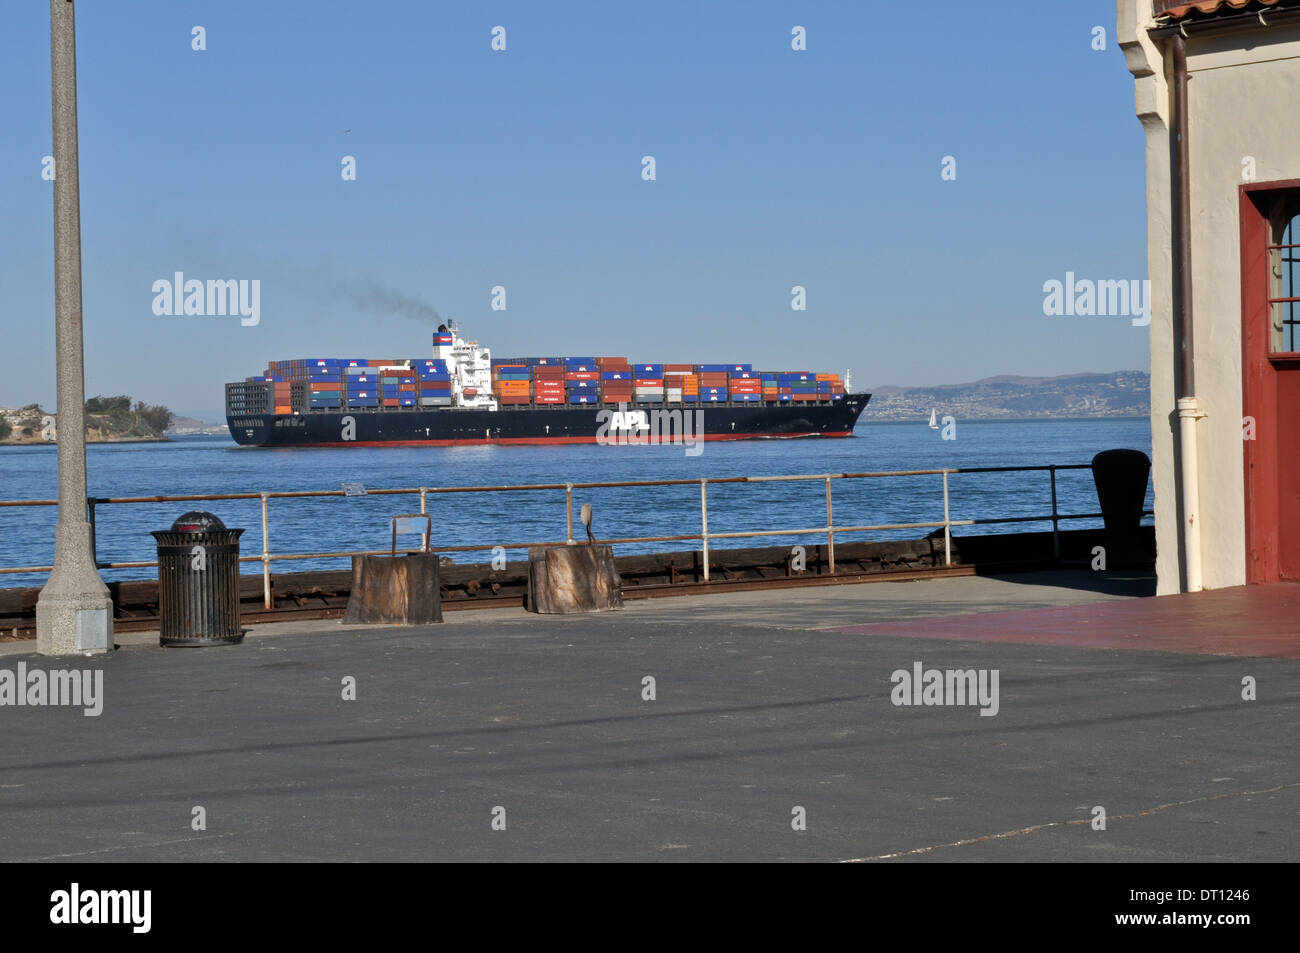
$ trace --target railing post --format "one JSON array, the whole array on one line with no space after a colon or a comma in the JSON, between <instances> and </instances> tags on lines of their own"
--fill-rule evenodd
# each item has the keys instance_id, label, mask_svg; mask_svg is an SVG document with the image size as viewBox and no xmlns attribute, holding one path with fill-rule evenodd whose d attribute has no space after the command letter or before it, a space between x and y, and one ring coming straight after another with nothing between
<instances>
[{"instance_id":1,"label":"railing post","mask_svg":"<svg viewBox=\"0 0 1300 953\"><path fill-rule=\"evenodd\" d=\"M263 548L261 559L263 571L264 608L268 610L273 609L270 576L269 530L268 493L263 491L260 495L261 499L261 509Z\"/></svg>"},{"instance_id":2,"label":"railing post","mask_svg":"<svg viewBox=\"0 0 1300 953\"><path fill-rule=\"evenodd\" d=\"M949 500L948 469L946 467L942 473L944 510L944 531L945 567L951 566L951 542Z\"/></svg>"},{"instance_id":3,"label":"railing post","mask_svg":"<svg viewBox=\"0 0 1300 953\"><path fill-rule=\"evenodd\" d=\"M708 582L710 577L709 566L707 495L707 479L700 479L701 497L701 511L703 566L703 573L704 581Z\"/></svg>"},{"instance_id":4,"label":"railing post","mask_svg":"<svg viewBox=\"0 0 1300 953\"><path fill-rule=\"evenodd\" d=\"M1052 516L1053 530L1053 542L1054 558L1059 560L1060 556L1059 535L1059 527L1057 493L1056 476L1056 465L1050 465L1049 469L1051 485Z\"/></svg>"},{"instance_id":5,"label":"railing post","mask_svg":"<svg viewBox=\"0 0 1300 953\"><path fill-rule=\"evenodd\" d=\"M835 575L834 537L832 507L832 496L831 477L828 473L825 478L828 549L828 557L829 571L831 575Z\"/></svg>"},{"instance_id":6,"label":"railing post","mask_svg":"<svg viewBox=\"0 0 1300 953\"><path fill-rule=\"evenodd\" d=\"M92 562L97 569L102 568L98 559L97 552L95 498L87 497L87 518L89 526L90 542L90 550Z\"/></svg>"},{"instance_id":7,"label":"railing post","mask_svg":"<svg viewBox=\"0 0 1300 953\"><path fill-rule=\"evenodd\" d=\"M419 488L420 498L420 513L427 515L428 511L427 506L427 488L422 486ZM422 552L426 553L429 551L430 535L428 528L428 524L426 524L426 530L423 535L422 548Z\"/></svg>"},{"instance_id":8,"label":"railing post","mask_svg":"<svg viewBox=\"0 0 1300 953\"><path fill-rule=\"evenodd\" d=\"M573 520L572 493L573 487L572 483L565 483L566 501L566 537L568 545L575 545L575 541L573 537Z\"/></svg>"}]
</instances>

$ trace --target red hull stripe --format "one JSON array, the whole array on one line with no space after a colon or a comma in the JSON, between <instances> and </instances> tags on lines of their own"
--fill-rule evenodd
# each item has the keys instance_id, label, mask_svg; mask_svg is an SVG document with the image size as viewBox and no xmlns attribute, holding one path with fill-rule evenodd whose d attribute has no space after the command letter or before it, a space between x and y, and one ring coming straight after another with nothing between
<instances>
[{"instance_id":1,"label":"red hull stripe","mask_svg":"<svg viewBox=\"0 0 1300 953\"><path fill-rule=\"evenodd\" d=\"M344 441L325 443L264 444L258 446L275 447L365 447L506 445L594 444L601 441L593 436L504 438L494 439L479 438L381 441ZM772 435L704 435L703 440L791 439L821 436L843 438L854 436L851 431L838 432L815 432ZM647 444L684 445L680 440L647 441Z\"/></svg>"}]
</instances>

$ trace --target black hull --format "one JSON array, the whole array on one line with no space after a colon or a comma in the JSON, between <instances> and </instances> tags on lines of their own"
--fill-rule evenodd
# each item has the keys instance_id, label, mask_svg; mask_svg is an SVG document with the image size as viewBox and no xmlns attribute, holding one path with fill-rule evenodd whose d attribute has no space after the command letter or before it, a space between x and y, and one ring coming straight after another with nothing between
<instances>
[{"instance_id":1,"label":"black hull","mask_svg":"<svg viewBox=\"0 0 1300 953\"><path fill-rule=\"evenodd\" d=\"M617 405L519 406L490 410L460 408L398 409L315 412L304 415L227 415L232 439L244 446L281 447L305 446L452 445L672 442L826 436L848 438L871 395L851 394L838 401L771 404L624 405L623 411L642 414L652 429L618 429L624 420L610 414L621 411ZM687 415L684 441L682 417L662 416L680 411Z\"/></svg>"}]
</instances>

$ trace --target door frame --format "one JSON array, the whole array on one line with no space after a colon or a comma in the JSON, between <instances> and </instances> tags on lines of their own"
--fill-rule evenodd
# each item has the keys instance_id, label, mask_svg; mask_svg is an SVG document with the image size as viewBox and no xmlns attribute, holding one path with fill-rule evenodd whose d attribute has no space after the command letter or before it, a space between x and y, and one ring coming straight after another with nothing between
<instances>
[{"instance_id":1,"label":"door frame","mask_svg":"<svg viewBox=\"0 0 1300 953\"><path fill-rule=\"evenodd\" d=\"M1277 377L1280 368L1300 374L1300 353L1282 354L1271 351L1269 301L1272 294L1270 270L1270 205L1284 193L1289 193L1300 203L1300 178L1239 185L1240 271L1242 306L1243 465L1245 500L1246 581L1252 584L1276 582L1282 580L1281 559L1279 440L1282 436L1278 424ZM1255 440L1245 439L1246 416L1255 419ZM1287 540L1297 546L1294 534L1300 534L1300 527L1293 528Z\"/></svg>"}]
</instances>

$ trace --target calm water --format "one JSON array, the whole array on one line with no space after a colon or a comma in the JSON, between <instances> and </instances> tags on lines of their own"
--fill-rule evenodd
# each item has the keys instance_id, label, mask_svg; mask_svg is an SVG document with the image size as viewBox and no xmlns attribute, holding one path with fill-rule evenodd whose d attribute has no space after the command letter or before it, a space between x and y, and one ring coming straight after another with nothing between
<instances>
[{"instance_id":1,"label":"calm water","mask_svg":"<svg viewBox=\"0 0 1300 953\"><path fill-rule=\"evenodd\" d=\"M924 424L859 424L854 439L725 442L708 444L699 456L686 456L681 447L526 447L260 450L235 447L227 438L188 438L167 444L93 446L88 450L90 494L100 497L337 489L344 480L375 488L580 482L1085 463L1104 448L1134 448L1151 453L1149 420L1119 420L958 423L956 440L944 441ZM390 542L390 515L418 511L418 497L369 497L271 501L271 551L284 553L386 548ZM434 545L491 544L564 539L565 515L563 491L430 496ZM811 527L825 524L825 483L778 482L710 487L708 504L710 532ZM575 506L592 503L596 537L673 535L699 531L699 489L687 487L575 490ZM940 476L835 481L833 518L842 525L937 521L944 517ZM950 476L952 519L1042 515L1052 508L1047 473ZM102 562L154 559L153 530L167 527L190 503L102 505L97 511L98 556ZM0 508L0 568L52 563L55 508ZM54 447L0 448L1 499L51 499L57 495ZM204 505L232 527L246 527L242 542L245 555L262 550L260 506L256 501L223 501ZM1058 474L1058 496L1062 513L1097 512L1098 504L1089 471ZM346 560L273 563L273 569L346 568ZM40 585L40 575L0 575L0 586ZM107 579L150 578L155 569L104 571ZM713 545L795 544L797 537L718 542ZM978 527L980 533L1049 528L1050 523ZM621 552L665 550L674 543L619 547ZM922 536L926 531L870 534L875 538ZM483 561L482 554L455 554L458 561ZM1067 528L1099 525L1099 521L1069 521Z\"/></svg>"}]
</instances>

